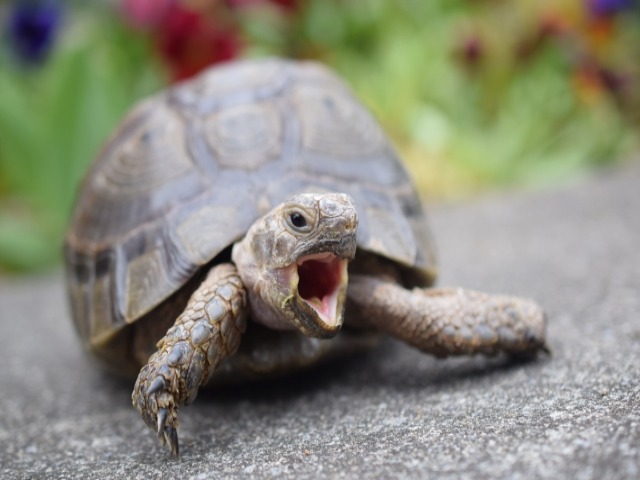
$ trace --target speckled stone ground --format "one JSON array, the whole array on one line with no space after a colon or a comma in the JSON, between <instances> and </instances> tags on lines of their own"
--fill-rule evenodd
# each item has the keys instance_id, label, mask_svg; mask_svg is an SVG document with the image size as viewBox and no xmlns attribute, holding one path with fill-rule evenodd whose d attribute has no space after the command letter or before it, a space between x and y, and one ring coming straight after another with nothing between
<instances>
[{"instance_id":1,"label":"speckled stone ground","mask_svg":"<svg viewBox=\"0 0 640 480\"><path fill-rule=\"evenodd\" d=\"M202 393L194 405L182 411L181 435L183 456L178 460L170 459L130 406L130 385L113 379L95 369L77 345L66 310L61 274L22 279L0 279L0 478L102 479L107 478L290 478L301 479L334 478L561 478L584 479L640 478L640 168L636 165L545 192L500 195L475 203L431 209L442 263L442 283L529 295L546 305L550 319L549 337L554 356L530 364L510 364L503 359L472 358L438 361L390 340L369 354L283 381Z\"/></svg>"}]
</instances>

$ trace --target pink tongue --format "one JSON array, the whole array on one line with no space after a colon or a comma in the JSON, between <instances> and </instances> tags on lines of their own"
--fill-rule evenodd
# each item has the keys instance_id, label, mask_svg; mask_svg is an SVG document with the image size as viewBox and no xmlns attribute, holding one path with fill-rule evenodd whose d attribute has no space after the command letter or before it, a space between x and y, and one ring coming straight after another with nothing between
<instances>
[{"instance_id":1,"label":"pink tongue","mask_svg":"<svg viewBox=\"0 0 640 480\"><path fill-rule=\"evenodd\" d=\"M326 323L332 325L335 323L335 316L332 310L332 306L330 297L326 296L321 300L317 298L308 299L307 301L320 315L322 320Z\"/></svg>"}]
</instances>

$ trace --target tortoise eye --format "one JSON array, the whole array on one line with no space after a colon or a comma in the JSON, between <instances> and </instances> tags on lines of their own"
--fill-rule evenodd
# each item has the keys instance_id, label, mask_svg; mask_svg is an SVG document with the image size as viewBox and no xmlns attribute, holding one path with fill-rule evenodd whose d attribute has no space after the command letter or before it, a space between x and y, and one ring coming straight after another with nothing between
<instances>
[{"instance_id":1,"label":"tortoise eye","mask_svg":"<svg viewBox=\"0 0 640 480\"><path fill-rule=\"evenodd\" d=\"M309 233L313 227L312 222L306 215L297 209L293 211L288 213L286 217L287 222L290 228L294 231L300 233Z\"/></svg>"},{"instance_id":2,"label":"tortoise eye","mask_svg":"<svg viewBox=\"0 0 640 480\"><path fill-rule=\"evenodd\" d=\"M290 215L290 220L292 225L297 228L303 228L307 226L307 222L304 216L297 212L295 212Z\"/></svg>"}]
</instances>

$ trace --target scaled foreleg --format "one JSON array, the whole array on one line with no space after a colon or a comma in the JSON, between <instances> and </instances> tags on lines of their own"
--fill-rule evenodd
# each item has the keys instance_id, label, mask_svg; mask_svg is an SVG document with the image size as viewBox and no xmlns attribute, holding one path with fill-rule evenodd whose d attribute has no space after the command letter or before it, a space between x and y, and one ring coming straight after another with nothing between
<instances>
[{"instance_id":1,"label":"scaled foreleg","mask_svg":"<svg viewBox=\"0 0 640 480\"><path fill-rule=\"evenodd\" d=\"M215 369L225 357L233 354L239 346L241 335L246 329L247 306L246 292L233 264L222 264L214 267L191 297L184 311L157 345L158 350L153 354L138 376L132 395L132 401L149 427L156 431L163 444L167 444L174 455L179 455L177 430L178 424L178 405L193 402L200 386L206 383Z\"/></svg>"}]
</instances>

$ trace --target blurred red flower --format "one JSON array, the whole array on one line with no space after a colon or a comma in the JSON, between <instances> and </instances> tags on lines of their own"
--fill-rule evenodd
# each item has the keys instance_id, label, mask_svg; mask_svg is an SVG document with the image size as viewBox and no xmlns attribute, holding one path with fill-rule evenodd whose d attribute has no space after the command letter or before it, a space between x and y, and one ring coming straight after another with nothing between
<instances>
[{"instance_id":1,"label":"blurred red flower","mask_svg":"<svg viewBox=\"0 0 640 480\"><path fill-rule=\"evenodd\" d=\"M242 48L242 41L238 32L230 26L216 24L212 18L184 8L178 3L174 3L168 10L164 20L154 34L154 41L163 59L169 67L172 73L174 82L191 77L210 65L235 58L240 52Z\"/></svg>"},{"instance_id":2,"label":"blurred red flower","mask_svg":"<svg viewBox=\"0 0 640 480\"><path fill-rule=\"evenodd\" d=\"M193 76L212 64L232 59L239 55L242 49L242 40L239 32L232 24L219 21L216 16L190 8L176 0L123 0L123 12L133 27L150 31L154 47L169 70L173 81L179 81Z\"/></svg>"}]
</instances>

